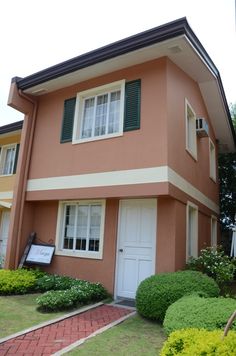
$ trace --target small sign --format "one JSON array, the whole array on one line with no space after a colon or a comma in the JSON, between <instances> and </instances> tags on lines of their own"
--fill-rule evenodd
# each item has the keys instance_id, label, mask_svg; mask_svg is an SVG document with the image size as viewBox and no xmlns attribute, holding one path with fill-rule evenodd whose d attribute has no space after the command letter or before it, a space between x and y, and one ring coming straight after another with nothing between
<instances>
[{"instance_id":1,"label":"small sign","mask_svg":"<svg viewBox=\"0 0 236 356\"><path fill-rule=\"evenodd\" d=\"M55 249L55 246L52 245L48 245L32 244L26 258L26 262L31 264L50 265Z\"/></svg>"}]
</instances>

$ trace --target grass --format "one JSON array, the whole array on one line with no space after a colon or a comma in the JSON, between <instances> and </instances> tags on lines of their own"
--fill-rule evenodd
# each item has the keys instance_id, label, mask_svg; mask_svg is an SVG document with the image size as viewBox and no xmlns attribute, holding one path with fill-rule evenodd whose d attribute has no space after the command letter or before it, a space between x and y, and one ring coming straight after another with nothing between
<instances>
[{"instance_id":1,"label":"grass","mask_svg":"<svg viewBox=\"0 0 236 356\"><path fill-rule=\"evenodd\" d=\"M166 338L162 327L156 323L148 321L137 315L130 318L117 326L112 328L107 331L88 340L82 345L66 354L69 356L75 356L77 355L81 356L85 355L102 356L119 355L151 356L158 355Z\"/></svg>"},{"instance_id":2,"label":"grass","mask_svg":"<svg viewBox=\"0 0 236 356\"><path fill-rule=\"evenodd\" d=\"M49 313L41 313L36 310L36 302L35 300L39 294L32 294L34 295L27 294L29 295L5 296L0 296L0 338L7 336L30 327L38 324L45 321L58 317L66 313L65 312Z\"/></svg>"},{"instance_id":3,"label":"grass","mask_svg":"<svg viewBox=\"0 0 236 356\"><path fill-rule=\"evenodd\" d=\"M71 356L76 355L92 355L96 356L124 355L133 355L138 356L145 355L158 355L165 339L165 335L162 327L156 323L144 319L137 315L128 319L122 323L97 336L93 337L77 348L67 354ZM42 313L36 310L36 299L39 294L27 294L29 295L5 296L0 296L0 338L4 337L51 319L59 317L67 312L47 313Z\"/></svg>"}]
</instances>

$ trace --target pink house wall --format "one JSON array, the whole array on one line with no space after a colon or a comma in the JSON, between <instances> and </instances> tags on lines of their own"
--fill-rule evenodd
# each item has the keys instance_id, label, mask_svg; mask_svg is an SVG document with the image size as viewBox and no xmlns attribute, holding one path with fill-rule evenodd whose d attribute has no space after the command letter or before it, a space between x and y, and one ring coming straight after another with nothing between
<instances>
[{"instance_id":1,"label":"pink house wall","mask_svg":"<svg viewBox=\"0 0 236 356\"><path fill-rule=\"evenodd\" d=\"M162 58L154 61L139 65L95 79L40 97L31 160L29 175L29 179L36 178L91 173L89 172L99 172L140 168L165 165L167 161L166 118L166 80L165 76L166 66L166 59ZM141 129L125 133L120 137L72 145L71 143L60 144L60 138L64 100L76 96L77 92L105 84L122 79L129 81L136 79L141 79Z\"/></svg>"},{"instance_id":2,"label":"pink house wall","mask_svg":"<svg viewBox=\"0 0 236 356\"><path fill-rule=\"evenodd\" d=\"M217 150L217 145L212 127L208 115L198 84L179 68L169 60L167 62L167 90L168 130L168 165L207 196L218 204L218 184L213 181L209 176L209 137L197 138L197 161L186 151L185 126L185 99L187 99L198 117L202 117L206 118L209 125L210 136Z\"/></svg>"},{"instance_id":3,"label":"pink house wall","mask_svg":"<svg viewBox=\"0 0 236 356\"><path fill-rule=\"evenodd\" d=\"M30 160L28 179L111 171L162 166L169 166L212 200L217 202L217 185L209 179L208 139L198 140L198 159L196 163L185 150L185 100L186 96L198 115L209 118L197 84L165 57L97 78L39 97L37 116ZM22 255L29 232L36 231L39 239L46 242L55 242L58 200L69 199L79 199L108 197L106 204L104 248L102 260L55 256L49 271L102 282L111 293L114 289L117 229L119 198L126 197L158 197L157 232L156 272L170 272L184 267L186 251L186 202L192 199L171 184L164 182L155 184L99 188L29 192L25 205L20 243L18 250L18 258ZM76 96L77 92L122 79L130 80L141 79L141 129L124 133L123 136L114 138L79 144L66 143L60 144L60 138L64 100ZM195 201L199 208L199 241L199 248L209 236L210 217L211 211L201 204ZM214 135L210 126L211 139L215 142Z\"/></svg>"}]
</instances>

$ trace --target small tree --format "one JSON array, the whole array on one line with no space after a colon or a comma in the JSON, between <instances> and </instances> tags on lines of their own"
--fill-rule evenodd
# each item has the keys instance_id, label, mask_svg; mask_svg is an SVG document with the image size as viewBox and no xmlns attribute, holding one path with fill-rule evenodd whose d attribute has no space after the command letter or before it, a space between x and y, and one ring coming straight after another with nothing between
<instances>
[{"instance_id":1,"label":"small tree","mask_svg":"<svg viewBox=\"0 0 236 356\"><path fill-rule=\"evenodd\" d=\"M223 239L222 240L222 244L224 245L224 249L229 253L229 245L232 225L236 222L234 221L236 210L236 151L231 153L219 154L219 161L218 159L219 167L220 195L220 220ZM230 107L232 121L236 132L236 104L231 104Z\"/></svg>"}]
</instances>

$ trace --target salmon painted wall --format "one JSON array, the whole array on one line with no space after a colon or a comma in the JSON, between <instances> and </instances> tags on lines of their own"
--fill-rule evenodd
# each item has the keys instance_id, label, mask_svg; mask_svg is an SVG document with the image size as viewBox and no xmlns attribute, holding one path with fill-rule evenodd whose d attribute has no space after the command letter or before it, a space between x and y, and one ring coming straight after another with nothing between
<instances>
[{"instance_id":1,"label":"salmon painted wall","mask_svg":"<svg viewBox=\"0 0 236 356\"><path fill-rule=\"evenodd\" d=\"M168 197L158 197L157 220L157 239L156 272L158 273L171 272L175 270L175 246L176 242L175 239L176 219L175 204L175 200Z\"/></svg>"},{"instance_id":2,"label":"salmon painted wall","mask_svg":"<svg viewBox=\"0 0 236 356\"><path fill-rule=\"evenodd\" d=\"M56 273L89 280L93 282L101 282L112 294L114 289L115 261L117 228L118 218L119 201L115 199L108 199L106 203L105 230L104 235L104 242L103 259L101 260L74 257L60 256L54 256L50 267L45 267L44 269L51 273ZM58 207L58 202L52 201L54 202L42 202L28 203L33 213L28 221L32 220L32 224L28 226L28 230L26 234L26 226L24 235L27 236L30 232L35 231L37 234L37 243L47 243L54 244L55 242ZM26 240L25 238L21 245L21 255L23 252Z\"/></svg>"},{"instance_id":3,"label":"salmon painted wall","mask_svg":"<svg viewBox=\"0 0 236 356\"><path fill-rule=\"evenodd\" d=\"M198 215L199 220L198 231L198 243L199 251L204 248L207 247L211 246L211 217L205 214L204 214L200 211Z\"/></svg>"},{"instance_id":4,"label":"salmon painted wall","mask_svg":"<svg viewBox=\"0 0 236 356\"><path fill-rule=\"evenodd\" d=\"M214 143L216 150L217 148L215 137L201 93L198 84L194 81L172 62L168 59L167 66L167 87L168 109L168 165L183 177L190 182L198 189L215 202L218 203L218 185L209 176L209 138L197 138L197 160L196 162L186 149L185 124L185 99L187 99L195 112L197 117L203 117L207 120L209 127L210 137Z\"/></svg>"},{"instance_id":5,"label":"salmon painted wall","mask_svg":"<svg viewBox=\"0 0 236 356\"><path fill-rule=\"evenodd\" d=\"M84 82L74 86L40 97L33 145L29 177L31 179L36 178L80 174L94 172L131 169L165 165L167 160L166 131L166 58L156 60L122 70L117 72ZM75 96L78 92L98 86L110 83L122 79L129 81L137 79L141 79L141 129L123 133L123 136L114 138L73 145L69 143L60 144L60 139L63 111L64 100Z\"/></svg>"}]
</instances>

